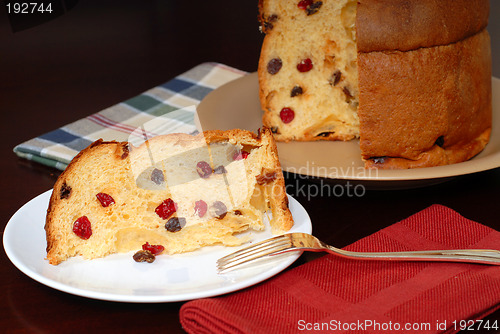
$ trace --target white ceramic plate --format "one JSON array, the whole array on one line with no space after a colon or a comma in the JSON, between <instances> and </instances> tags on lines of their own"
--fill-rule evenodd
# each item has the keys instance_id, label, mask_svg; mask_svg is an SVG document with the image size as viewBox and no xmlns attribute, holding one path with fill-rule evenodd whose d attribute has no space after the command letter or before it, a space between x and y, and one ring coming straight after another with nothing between
<instances>
[{"instance_id":1,"label":"white ceramic plate","mask_svg":"<svg viewBox=\"0 0 500 334\"><path fill-rule=\"evenodd\" d=\"M170 256L164 255L158 256L154 263L136 263L132 258L133 253L111 255L101 259L85 260L79 257L72 258L56 266L50 265L46 259L46 242L44 229L45 217L51 191L47 191L28 202L13 215L5 228L3 241L6 254L15 266L29 277L52 288L72 294L97 299L112 301L145 303L182 301L219 295L245 288L272 277L286 268L300 256L300 252L294 252L281 255L220 275L216 271L216 260L242 247L233 247L213 246L204 248L194 252ZM311 221L305 209L293 198L289 197L290 209L296 223L290 232L300 232L311 233ZM272 236L268 228L262 232L249 232L253 242Z\"/></svg>"},{"instance_id":2,"label":"white ceramic plate","mask_svg":"<svg viewBox=\"0 0 500 334\"><path fill-rule=\"evenodd\" d=\"M280 160L283 170L297 174L329 179L344 180L350 180L381 185L385 184L395 186L426 184L435 182L452 177L492 169L500 166L500 79L492 78L493 127L490 142L481 153L469 161L446 166L413 169L409 170L385 170L365 169L361 156L358 140L346 142L336 141L326 141L277 143ZM259 91L257 74L253 73L223 85L206 96L197 108L199 121L203 130L219 129L223 130L237 128L246 129L256 132L262 125L262 112L259 100Z\"/></svg>"}]
</instances>

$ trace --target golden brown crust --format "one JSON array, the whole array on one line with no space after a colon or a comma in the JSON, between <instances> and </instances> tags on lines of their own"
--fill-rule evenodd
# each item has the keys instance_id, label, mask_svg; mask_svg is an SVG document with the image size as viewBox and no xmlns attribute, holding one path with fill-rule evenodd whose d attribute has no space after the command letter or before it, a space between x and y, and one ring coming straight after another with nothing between
<instances>
[{"instance_id":1,"label":"golden brown crust","mask_svg":"<svg viewBox=\"0 0 500 334\"><path fill-rule=\"evenodd\" d=\"M423 47L451 44L476 34L487 26L489 11L489 0L454 0L450 1L436 0L358 0L356 24L358 51L363 52L390 50L408 51Z\"/></svg>"},{"instance_id":2,"label":"golden brown crust","mask_svg":"<svg viewBox=\"0 0 500 334\"><path fill-rule=\"evenodd\" d=\"M480 152L486 144L491 124L491 69L490 42L487 30L483 31L463 41L451 45L420 49L407 52L380 52L362 53L358 55L359 67L360 104L358 111L361 120L360 129L360 144L363 158L385 157L402 158L397 164L393 159L376 159L381 163L375 164L368 162L368 166L405 168L448 164L465 160Z\"/></svg>"}]
</instances>

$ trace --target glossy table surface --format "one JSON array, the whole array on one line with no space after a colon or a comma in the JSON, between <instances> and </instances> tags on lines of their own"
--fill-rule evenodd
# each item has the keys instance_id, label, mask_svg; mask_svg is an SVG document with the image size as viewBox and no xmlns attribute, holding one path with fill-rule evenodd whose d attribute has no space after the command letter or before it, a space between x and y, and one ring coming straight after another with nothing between
<instances>
[{"instance_id":1,"label":"glossy table surface","mask_svg":"<svg viewBox=\"0 0 500 334\"><path fill-rule=\"evenodd\" d=\"M0 132L2 137L0 226L2 231L12 214L29 200L52 187L60 172L16 157L12 150L15 145L134 96L203 62L215 61L250 72L256 70L263 35L257 29L257 1L192 1L82 0L62 16L31 28L13 32L4 11L0 11L0 108L3 118ZM327 243L342 247L436 203L448 206L469 218L500 231L500 168L469 175L457 177L435 185L409 189L380 190L367 188L362 196L310 196L298 190L312 183L308 180L288 175L289 191L307 208L314 225L314 234ZM150 332L183 333L178 316L181 303L139 304L116 303L82 298L54 290L30 279L13 266L2 251L0 257L0 331L7 333L27 333ZM500 4L492 0L489 31L492 37L493 75L500 78ZM499 310L488 319L500 319ZM309 260L304 254L296 264Z\"/></svg>"}]
</instances>

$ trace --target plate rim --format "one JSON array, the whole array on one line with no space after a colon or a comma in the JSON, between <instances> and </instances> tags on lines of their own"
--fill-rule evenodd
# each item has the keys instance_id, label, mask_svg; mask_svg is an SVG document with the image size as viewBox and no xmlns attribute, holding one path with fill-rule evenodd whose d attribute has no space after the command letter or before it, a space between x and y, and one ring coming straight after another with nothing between
<instances>
[{"instance_id":1,"label":"plate rim","mask_svg":"<svg viewBox=\"0 0 500 334\"><path fill-rule=\"evenodd\" d=\"M39 201L47 200L47 207L52 188L36 196L28 201L17 210L10 218L4 229L3 242L4 250L8 258L14 266L24 274L35 281L53 289L73 295L99 300L116 302L139 303L160 303L181 302L201 298L213 297L230 293L249 287L264 281L278 274L294 263L300 256L303 252L288 253L278 264L263 272L256 275L250 275L243 280L218 288L207 289L203 291L189 292L177 294L145 295L135 295L94 291L72 286L44 276L17 257L12 233L22 219L20 216L29 208ZM294 203L304 217L305 233L312 233L312 223L309 215L301 203L288 194L289 201ZM43 257L44 265L51 266L45 258ZM42 225L39 233L45 233ZM82 260L91 262L93 260Z\"/></svg>"}]
</instances>

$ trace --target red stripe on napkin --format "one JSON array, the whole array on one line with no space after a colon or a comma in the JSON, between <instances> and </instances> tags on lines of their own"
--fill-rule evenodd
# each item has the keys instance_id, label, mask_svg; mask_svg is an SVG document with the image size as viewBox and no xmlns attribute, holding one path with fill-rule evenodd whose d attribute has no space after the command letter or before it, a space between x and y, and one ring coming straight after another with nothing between
<instances>
[{"instance_id":1,"label":"red stripe on napkin","mask_svg":"<svg viewBox=\"0 0 500 334\"><path fill-rule=\"evenodd\" d=\"M452 263L367 261L346 259L331 255L327 255L292 269L254 287L222 297L194 300L184 304L180 312L180 322L188 333L288 333L311 332L348 333L455 333L460 331L460 320L481 319L500 307L500 266ZM356 242L344 249L359 251L396 251L459 248L481 248L500 249L500 232L465 218L449 208L439 205L434 205L404 220Z\"/></svg>"}]
</instances>

